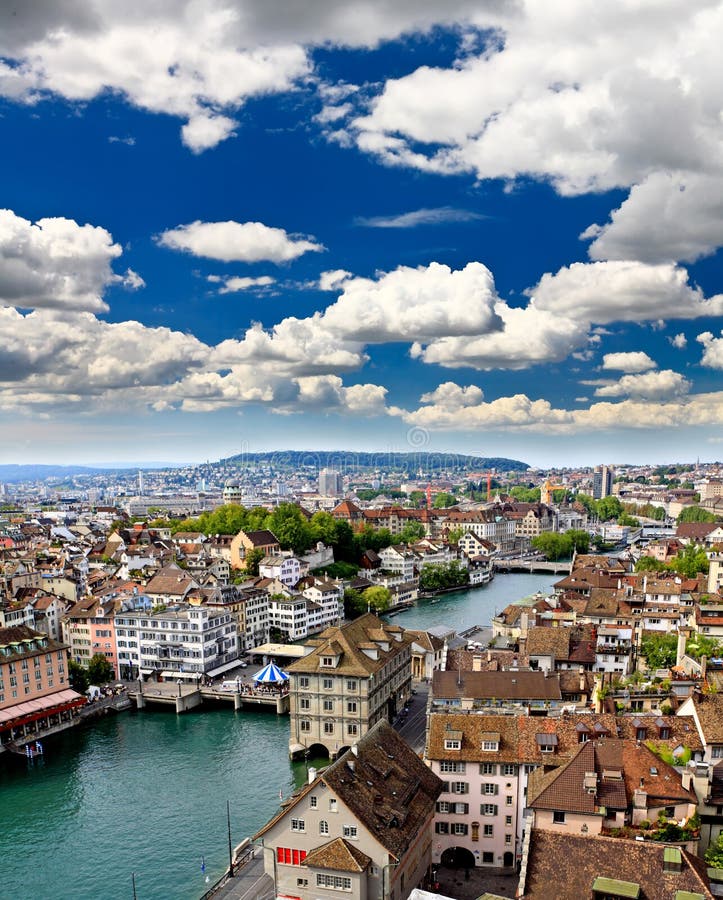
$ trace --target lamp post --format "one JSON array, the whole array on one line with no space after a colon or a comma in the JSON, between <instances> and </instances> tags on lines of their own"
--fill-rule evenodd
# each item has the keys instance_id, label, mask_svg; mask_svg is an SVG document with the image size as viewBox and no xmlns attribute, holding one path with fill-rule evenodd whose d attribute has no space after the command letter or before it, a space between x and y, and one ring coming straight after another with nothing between
<instances>
[{"instance_id":1,"label":"lamp post","mask_svg":"<svg viewBox=\"0 0 723 900\"><path fill-rule=\"evenodd\" d=\"M388 875L390 869L399 866L399 861L394 862L389 862L382 867L382 900L388 900L391 893L391 875Z\"/></svg>"},{"instance_id":2,"label":"lamp post","mask_svg":"<svg viewBox=\"0 0 723 900\"><path fill-rule=\"evenodd\" d=\"M230 803L227 798L227 831L228 841L229 863L229 877L233 877L234 873L233 868L233 854L231 833L230 812Z\"/></svg>"},{"instance_id":3,"label":"lamp post","mask_svg":"<svg viewBox=\"0 0 723 900\"><path fill-rule=\"evenodd\" d=\"M277 877L277 858L275 849L271 847L266 847L263 843L263 838L261 839L262 845L262 849L263 853L270 852L272 853L273 870L273 876L274 896L276 897L278 892Z\"/></svg>"}]
</instances>

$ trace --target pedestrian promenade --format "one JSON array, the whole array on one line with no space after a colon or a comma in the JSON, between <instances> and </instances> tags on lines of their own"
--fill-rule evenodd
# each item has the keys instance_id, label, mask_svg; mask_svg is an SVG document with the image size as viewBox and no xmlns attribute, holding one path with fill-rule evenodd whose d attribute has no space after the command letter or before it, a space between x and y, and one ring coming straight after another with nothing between
<instances>
[{"instance_id":1,"label":"pedestrian promenade","mask_svg":"<svg viewBox=\"0 0 723 900\"><path fill-rule=\"evenodd\" d=\"M228 878L220 887L208 895L213 900L274 900L275 895L273 879L264 872L263 856L259 847L256 852L236 873L233 878Z\"/></svg>"}]
</instances>

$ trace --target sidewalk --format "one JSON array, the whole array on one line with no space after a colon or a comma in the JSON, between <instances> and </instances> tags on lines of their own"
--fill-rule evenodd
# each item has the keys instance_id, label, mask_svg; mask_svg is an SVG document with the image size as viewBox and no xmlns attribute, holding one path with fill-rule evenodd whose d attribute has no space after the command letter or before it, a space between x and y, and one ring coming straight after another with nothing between
<instances>
[{"instance_id":1,"label":"sidewalk","mask_svg":"<svg viewBox=\"0 0 723 900\"><path fill-rule=\"evenodd\" d=\"M274 900L275 896L273 879L265 874L262 854L258 854L241 868L238 872L216 891L212 895L213 900Z\"/></svg>"}]
</instances>

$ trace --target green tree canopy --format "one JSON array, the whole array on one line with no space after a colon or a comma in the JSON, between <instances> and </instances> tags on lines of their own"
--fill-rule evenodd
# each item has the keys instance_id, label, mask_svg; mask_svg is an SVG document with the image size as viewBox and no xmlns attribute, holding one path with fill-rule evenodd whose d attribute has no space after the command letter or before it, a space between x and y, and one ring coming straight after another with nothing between
<instances>
[{"instance_id":1,"label":"green tree canopy","mask_svg":"<svg viewBox=\"0 0 723 900\"><path fill-rule=\"evenodd\" d=\"M540 502L541 492L540 488L530 488L517 485L509 489L509 495L519 502L532 503Z\"/></svg>"},{"instance_id":2,"label":"green tree canopy","mask_svg":"<svg viewBox=\"0 0 723 900\"><path fill-rule=\"evenodd\" d=\"M425 537L425 529L421 522L414 521L410 521L403 528L399 536L401 543L413 543Z\"/></svg>"},{"instance_id":3,"label":"green tree canopy","mask_svg":"<svg viewBox=\"0 0 723 900\"><path fill-rule=\"evenodd\" d=\"M712 523L717 521L717 516L710 511L699 506L691 506L683 509L680 513L677 519L677 523Z\"/></svg>"},{"instance_id":4,"label":"green tree canopy","mask_svg":"<svg viewBox=\"0 0 723 900\"><path fill-rule=\"evenodd\" d=\"M329 512L323 511L317 511L312 517L310 521L311 534L314 542L322 541L326 545L332 546L337 543L338 531L338 522Z\"/></svg>"},{"instance_id":5,"label":"green tree canopy","mask_svg":"<svg viewBox=\"0 0 723 900\"><path fill-rule=\"evenodd\" d=\"M259 565L261 561L265 556L265 551L260 548L254 548L246 552L244 574L255 577L259 575Z\"/></svg>"},{"instance_id":6,"label":"green tree canopy","mask_svg":"<svg viewBox=\"0 0 723 900\"><path fill-rule=\"evenodd\" d=\"M704 548L693 544L689 544L679 551L675 559L671 561L670 568L687 578L695 578L698 573L707 573L709 569L709 561Z\"/></svg>"},{"instance_id":7,"label":"green tree canopy","mask_svg":"<svg viewBox=\"0 0 723 900\"><path fill-rule=\"evenodd\" d=\"M90 683L88 670L74 660L70 658L68 665L69 681L72 688L80 693L84 693L88 688Z\"/></svg>"},{"instance_id":8,"label":"green tree canopy","mask_svg":"<svg viewBox=\"0 0 723 900\"><path fill-rule=\"evenodd\" d=\"M389 608L391 597L391 593L388 588L381 586L373 586L363 591L361 595L362 604L376 613L381 613L385 611Z\"/></svg>"},{"instance_id":9,"label":"green tree canopy","mask_svg":"<svg viewBox=\"0 0 723 900\"><path fill-rule=\"evenodd\" d=\"M547 560L556 560L567 557L571 555L573 542L569 536L569 532L562 534L554 532L544 532L539 535L533 537L531 543L533 548L544 554Z\"/></svg>"},{"instance_id":10,"label":"green tree canopy","mask_svg":"<svg viewBox=\"0 0 723 900\"><path fill-rule=\"evenodd\" d=\"M621 502L618 497L612 495L601 499L596 504L596 513L601 521L606 522L620 517L623 511Z\"/></svg>"},{"instance_id":11,"label":"green tree canopy","mask_svg":"<svg viewBox=\"0 0 723 900\"><path fill-rule=\"evenodd\" d=\"M265 527L273 532L283 549L291 549L297 554L303 554L309 549L313 541L312 534L312 527L301 510L296 504L287 502L279 504L267 519Z\"/></svg>"},{"instance_id":12,"label":"green tree canopy","mask_svg":"<svg viewBox=\"0 0 723 900\"><path fill-rule=\"evenodd\" d=\"M667 570L667 567L665 563L651 556L641 556L639 560L636 562L635 569L636 572L659 572Z\"/></svg>"},{"instance_id":13,"label":"green tree canopy","mask_svg":"<svg viewBox=\"0 0 723 900\"><path fill-rule=\"evenodd\" d=\"M586 530L580 529L571 529L564 533L566 537L570 540L573 549L579 554L585 554L589 552L590 544L590 535Z\"/></svg>"},{"instance_id":14,"label":"green tree canopy","mask_svg":"<svg viewBox=\"0 0 723 900\"><path fill-rule=\"evenodd\" d=\"M643 637L641 644L641 653L645 657L648 667L652 669L667 668L675 664L677 649L677 636L673 634L648 632Z\"/></svg>"},{"instance_id":15,"label":"green tree canopy","mask_svg":"<svg viewBox=\"0 0 723 900\"><path fill-rule=\"evenodd\" d=\"M419 586L422 591L431 592L461 587L469 583L469 572L459 561L453 560L446 563L432 563L424 564L420 573Z\"/></svg>"},{"instance_id":16,"label":"green tree canopy","mask_svg":"<svg viewBox=\"0 0 723 900\"><path fill-rule=\"evenodd\" d=\"M441 491L434 496L433 507L437 509L447 508L456 504L457 500L453 493Z\"/></svg>"},{"instance_id":17,"label":"green tree canopy","mask_svg":"<svg viewBox=\"0 0 723 900\"><path fill-rule=\"evenodd\" d=\"M91 684L97 685L111 681L114 676L112 665L102 653L96 653L91 659L88 666L88 677Z\"/></svg>"},{"instance_id":18,"label":"green tree canopy","mask_svg":"<svg viewBox=\"0 0 723 900\"><path fill-rule=\"evenodd\" d=\"M705 853L705 860L709 867L719 869L723 869L723 832L721 832L716 839L716 840L711 843Z\"/></svg>"}]
</instances>

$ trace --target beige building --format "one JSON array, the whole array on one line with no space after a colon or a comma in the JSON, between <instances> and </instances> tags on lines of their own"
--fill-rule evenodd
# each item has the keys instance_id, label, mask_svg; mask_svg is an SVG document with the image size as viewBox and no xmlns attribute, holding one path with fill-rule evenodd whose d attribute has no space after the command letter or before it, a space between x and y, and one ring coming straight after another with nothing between
<instances>
[{"instance_id":1,"label":"beige building","mask_svg":"<svg viewBox=\"0 0 723 900\"><path fill-rule=\"evenodd\" d=\"M230 567L237 570L245 570L247 553L253 550L259 550L263 552L264 556L276 554L281 550L278 540L270 530L247 531L242 530L230 542Z\"/></svg>"},{"instance_id":2,"label":"beige building","mask_svg":"<svg viewBox=\"0 0 723 900\"><path fill-rule=\"evenodd\" d=\"M415 888L428 885L431 877L432 827L435 805L443 784L389 725L382 721L318 777L311 769L309 783L284 804L279 812L254 838L262 838L266 873L274 878L275 896L312 900L338 897L340 893L356 900L405 900Z\"/></svg>"},{"instance_id":3,"label":"beige building","mask_svg":"<svg viewBox=\"0 0 723 900\"><path fill-rule=\"evenodd\" d=\"M290 677L290 756L298 756L313 747L333 758L358 741L373 726L381 720L391 721L411 694L411 651L413 640L401 627L384 623L373 614L368 613L341 627L331 627L322 632L318 639L309 643L313 648L309 654L293 663L288 669Z\"/></svg>"}]
</instances>

